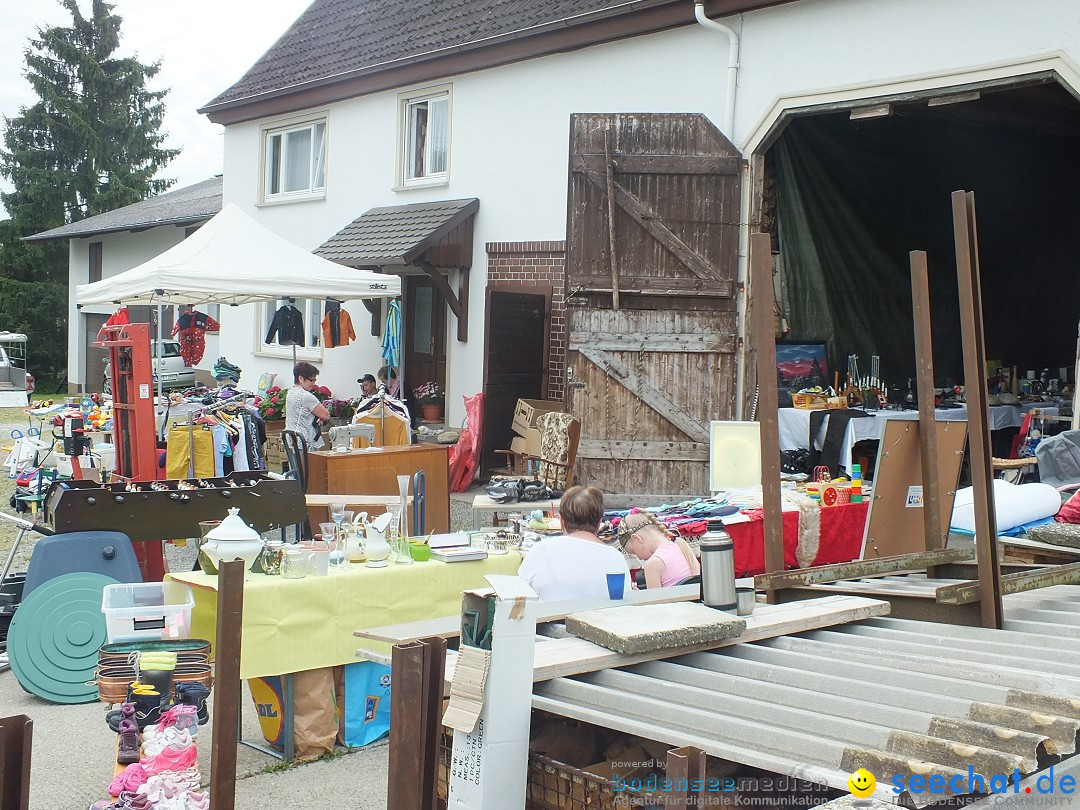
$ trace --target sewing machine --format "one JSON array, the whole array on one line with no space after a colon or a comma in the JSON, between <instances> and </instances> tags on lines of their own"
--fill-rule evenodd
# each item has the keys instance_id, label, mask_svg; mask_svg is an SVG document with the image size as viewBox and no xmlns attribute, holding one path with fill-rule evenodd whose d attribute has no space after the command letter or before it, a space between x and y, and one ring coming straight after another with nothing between
<instances>
[{"instance_id":1,"label":"sewing machine","mask_svg":"<svg viewBox=\"0 0 1080 810\"><path fill-rule=\"evenodd\" d=\"M335 452L345 453L352 451L352 439L359 437L365 437L368 441L369 445L373 445L375 440L375 426L368 424L350 424L341 426L334 426L329 429L330 443Z\"/></svg>"}]
</instances>

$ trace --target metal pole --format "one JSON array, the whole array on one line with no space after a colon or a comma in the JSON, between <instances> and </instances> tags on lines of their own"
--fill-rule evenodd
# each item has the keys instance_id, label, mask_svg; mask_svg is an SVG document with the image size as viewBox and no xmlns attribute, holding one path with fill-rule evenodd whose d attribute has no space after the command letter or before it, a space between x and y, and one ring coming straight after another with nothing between
<instances>
[{"instance_id":1,"label":"metal pole","mask_svg":"<svg viewBox=\"0 0 1080 810\"><path fill-rule=\"evenodd\" d=\"M760 440L764 520L765 574L785 571L784 543L780 488L781 465L779 445L778 402L771 237L765 233L751 234L750 264L752 281L754 338L757 350L757 372L760 397Z\"/></svg>"},{"instance_id":2,"label":"metal pole","mask_svg":"<svg viewBox=\"0 0 1080 810\"><path fill-rule=\"evenodd\" d=\"M161 361L162 341L162 306L161 297L163 294L163 290L155 290L154 294L157 298L157 339L155 351L155 356L154 371L157 378L157 387L158 405L163 407L163 387Z\"/></svg>"},{"instance_id":3,"label":"metal pole","mask_svg":"<svg viewBox=\"0 0 1080 810\"><path fill-rule=\"evenodd\" d=\"M932 333L927 258L925 251L912 251L909 255L910 260L919 416L919 430L921 450L924 531L926 551L933 551L944 547L944 538L942 534L940 489L941 485L938 461L938 447L934 395L934 377L932 347Z\"/></svg>"},{"instance_id":4,"label":"metal pole","mask_svg":"<svg viewBox=\"0 0 1080 810\"><path fill-rule=\"evenodd\" d=\"M981 619L984 627L1001 629L1003 620L1001 587L996 530L997 525L992 486L992 472L988 420L983 317L973 192L956 191L951 194L959 296L969 430L969 443L975 512L975 540L979 585Z\"/></svg>"}]
</instances>

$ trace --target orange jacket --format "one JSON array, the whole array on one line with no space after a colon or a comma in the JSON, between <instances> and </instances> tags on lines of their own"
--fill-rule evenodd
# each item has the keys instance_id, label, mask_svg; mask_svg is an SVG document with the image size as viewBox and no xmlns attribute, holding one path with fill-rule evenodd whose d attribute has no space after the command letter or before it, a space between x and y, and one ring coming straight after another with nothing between
<instances>
[{"instance_id":1,"label":"orange jacket","mask_svg":"<svg viewBox=\"0 0 1080 810\"><path fill-rule=\"evenodd\" d=\"M348 345L352 340L356 339L356 334L352 326L351 317L347 311L343 308L338 311L339 317L339 342L336 343L332 341L331 327L331 313L326 314L322 322L323 340L323 346L326 348L331 348Z\"/></svg>"}]
</instances>

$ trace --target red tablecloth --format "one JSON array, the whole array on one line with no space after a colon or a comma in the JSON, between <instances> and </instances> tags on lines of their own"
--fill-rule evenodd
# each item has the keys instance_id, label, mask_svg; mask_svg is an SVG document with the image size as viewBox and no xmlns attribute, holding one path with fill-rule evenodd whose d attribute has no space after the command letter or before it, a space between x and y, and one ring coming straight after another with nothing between
<instances>
[{"instance_id":1,"label":"red tablecloth","mask_svg":"<svg viewBox=\"0 0 1080 810\"><path fill-rule=\"evenodd\" d=\"M860 555L869 502L855 504L845 504L821 509L819 551L812 564L817 565L852 561ZM745 510L751 518L750 522L731 524L724 528L734 542L734 564L736 577L759 575L765 571L763 510ZM783 512L783 527L786 568L798 567L796 554L799 532L799 512Z\"/></svg>"}]
</instances>

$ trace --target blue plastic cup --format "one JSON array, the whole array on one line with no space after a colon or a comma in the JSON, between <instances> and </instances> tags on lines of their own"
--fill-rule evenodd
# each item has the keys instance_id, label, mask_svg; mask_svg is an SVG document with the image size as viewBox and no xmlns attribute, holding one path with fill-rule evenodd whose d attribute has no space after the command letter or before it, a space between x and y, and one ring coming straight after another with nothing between
<instances>
[{"instance_id":1,"label":"blue plastic cup","mask_svg":"<svg viewBox=\"0 0 1080 810\"><path fill-rule=\"evenodd\" d=\"M626 575L623 571L618 573L609 573L606 575L609 598L613 600L623 600L626 582Z\"/></svg>"}]
</instances>

